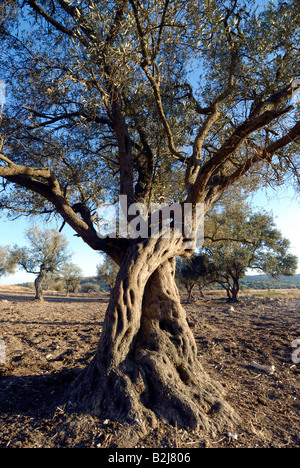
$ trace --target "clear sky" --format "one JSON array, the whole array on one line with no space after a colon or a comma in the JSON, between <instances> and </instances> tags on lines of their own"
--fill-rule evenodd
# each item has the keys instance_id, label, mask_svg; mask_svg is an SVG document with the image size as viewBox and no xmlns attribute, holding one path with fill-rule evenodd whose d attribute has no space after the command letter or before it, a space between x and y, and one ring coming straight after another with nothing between
<instances>
[{"instance_id":1,"label":"clear sky","mask_svg":"<svg viewBox=\"0 0 300 468\"><path fill-rule=\"evenodd\" d=\"M286 185L275 191L271 190L262 190L253 196L253 207L262 208L274 215L277 227L291 243L291 252L300 258L300 194L295 194L294 189ZM79 238L75 236L71 228L66 226L63 231L69 242L70 249L73 253L72 262L78 265L83 271L84 276L94 276L96 273L96 267L102 261L99 253L95 252ZM20 218L15 221L6 221L0 217L0 245L10 245L17 244L21 246L27 245L24 236L25 230L32 226L34 221L27 218ZM0 285L9 284L14 284L34 281L34 276L21 271L16 274L0 278ZM41 228L51 227L58 228L61 226L55 223L51 226L42 223ZM297 272L300 273L300 264Z\"/></svg>"},{"instance_id":2,"label":"clear sky","mask_svg":"<svg viewBox=\"0 0 300 468\"><path fill-rule=\"evenodd\" d=\"M285 185L275 191L270 189L268 191L264 190L259 191L253 198L253 206L260 208L273 213L277 227L282 233L284 237L290 240L291 244L290 252L299 258L299 263L297 273L300 273L300 189L298 194L291 186Z\"/></svg>"}]
</instances>

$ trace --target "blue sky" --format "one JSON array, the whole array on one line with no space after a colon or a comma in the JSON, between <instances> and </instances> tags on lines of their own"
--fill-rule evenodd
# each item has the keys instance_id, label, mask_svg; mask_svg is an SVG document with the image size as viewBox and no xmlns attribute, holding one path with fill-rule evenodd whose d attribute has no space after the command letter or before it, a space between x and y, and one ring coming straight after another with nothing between
<instances>
[{"instance_id":1,"label":"blue sky","mask_svg":"<svg viewBox=\"0 0 300 468\"><path fill-rule=\"evenodd\" d=\"M300 195L296 194L292 187L285 185L275 191L270 189L268 190L263 189L253 196L252 203L254 208L257 207L273 213L277 227L285 237L289 239L291 243L291 252L300 258ZM72 262L77 264L83 271L84 276L94 276L96 273L97 266L101 261L101 257L99 253L94 251L79 238L74 236L74 232L70 227L66 226L63 231L69 242L70 249L73 254ZM4 218L0 218L0 245L9 245L17 244L21 246L27 245L24 236L25 230L33 226L34 221L27 218L20 218L14 221L5 221ZM0 285L9 284L15 284L29 281L30 282L34 281L34 276L21 271L16 274L0 278ZM59 228L60 224L55 223L51 225L44 223L40 223L41 228L45 228L50 227ZM300 272L300 264L297 272Z\"/></svg>"},{"instance_id":2,"label":"blue sky","mask_svg":"<svg viewBox=\"0 0 300 468\"><path fill-rule=\"evenodd\" d=\"M290 252L299 258L298 273L300 273L300 192L298 193L290 186L286 184L275 191L270 189L268 191L262 190L253 196L253 206L260 208L273 213L277 228L281 231L284 237L290 240L291 244Z\"/></svg>"}]
</instances>

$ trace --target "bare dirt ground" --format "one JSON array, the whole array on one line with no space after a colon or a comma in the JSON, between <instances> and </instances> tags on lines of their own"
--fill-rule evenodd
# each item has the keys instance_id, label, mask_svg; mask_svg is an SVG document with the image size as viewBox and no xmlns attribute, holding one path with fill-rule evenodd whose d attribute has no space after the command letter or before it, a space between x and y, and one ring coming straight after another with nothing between
<instances>
[{"instance_id":1,"label":"bare dirt ground","mask_svg":"<svg viewBox=\"0 0 300 468\"><path fill-rule=\"evenodd\" d=\"M225 299L216 293L208 293L206 298L190 304L185 304L189 322L195 334L201 361L212 377L222 383L229 402L237 411L242 419L233 434L221 433L209 436L201 432L179 430L162 423L135 447L149 448L256 447L300 447L300 365L292 362L292 342L300 337L300 293L280 292L268 298L256 291L256 297L249 293L231 310ZM0 340L5 341L6 357L5 364L0 364L0 447L36 448L41 447L86 447L111 448L125 446L117 436L117 424L106 420L100 420L87 414L76 414L64 399L68 385L93 356L98 342L108 299L108 295L67 297L46 295L44 303L32 302L32 294L19 290L2 286L0 290ZM275 365L275 373L270 375L252 368L249 363L253 360L264 365Z\"/></svg>"}]
</instances>

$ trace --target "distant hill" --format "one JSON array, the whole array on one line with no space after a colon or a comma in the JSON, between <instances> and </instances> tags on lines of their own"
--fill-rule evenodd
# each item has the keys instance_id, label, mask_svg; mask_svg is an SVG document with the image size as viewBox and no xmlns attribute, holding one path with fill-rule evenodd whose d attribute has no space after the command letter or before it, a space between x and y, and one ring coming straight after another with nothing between
<instances>
[{"instance_id":1,"label":"distant hill","mask_svg":"<svg viewBox=\"0 0 300 468\"><path fill-rule=\"evenodd\" d=\"M96 276L92 276L88 277L85 277L81 279L79 288L80 288L85 285L89 284L94 285L99 288L100 291L110 291L110 287L104 282L102 281L98 281ZM34 284L32 281L31 283L27 282L28 283L20 283L15 286L28 288L30 289L34 289Z\"/></svg>"},{"instance_id":2,"label":"distant hill","mask_svg":"<svg viewBox=\"0 0 300 468\"><path fill-rule=\"evenodd\" d=\"M300 289L300 274L290 277L285 276L281 276L277 279L273 279L268 275L262 274L264 275L249 275L240 281L240 284L243 289Z\"/></svg>"},{"instance_id":3,"label":"distant hill","mask_svg":"<svg viewBox=\"0 0 300 468\"><path fill-rule=\"evenodd\" d=\"M241 289L300 289L300 274L290 277L285 276L281 276L277 279L272 279L270 276L263 274L259 275L248 275L243 279L240 282ZM97 284L101 290L105 290L109 291L109 287L106 283L97 281L97 277L86 277L81 280L80 284L81 286L86 283L90 283ZM24 283L17 286L28 287L33 288L35 283ZM211 289L223 289L218 285L214 285Z\"/></svg>"},{"instance_id":4,"label":"distant hill","mask_svg":"<svg viewBox=\"0 0 300 468\"><path fill-rule=\"evenodd\" d=\"M246 277L240 281L241 288L244 289L300 289L300 274L291 277L285 276L279 276L278 279L272 279L269 275L263 274L258 275L246 275ZM109 289L105 283L97 281L96 277L87 277L82 279L81 285L87 282L95 283L99 285L102 289Z\"/></svg>"}]
</instances>

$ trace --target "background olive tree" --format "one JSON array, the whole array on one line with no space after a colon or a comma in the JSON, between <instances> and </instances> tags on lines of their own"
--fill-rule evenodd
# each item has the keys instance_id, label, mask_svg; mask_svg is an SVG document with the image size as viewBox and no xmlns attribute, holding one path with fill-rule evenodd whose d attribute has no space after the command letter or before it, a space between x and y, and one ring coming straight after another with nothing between
<instances>
[{"instance_id":1,"label":"background olive tree","mask_svg":"<svg viewBox=\"0 0 300 468\"><path fill-rule=\"evenodd\" d=\"M187 300L189 303L193 298L193 291L196 285L199 287L201 297L204 297L203 291L204 287L214 283L216 283L216 270L208 255L203 253L195 253L188 259L178 259L176 266L176 277L179 287L183 285L186 290L188 295Z\"/></svg>"},{"instance_id":2,"label":"background olive tree","mask_svg":"<svg viewBox=\"0 0 300 468\"><path fill-rule=\"evenodd\" d=\"M119 269L118 265L109 257L105 255L101 263L97 267L97 280L101 282L104 282L112 289L116 281L117 276Z\"/></svg>"},{"instance_id":3,"label":"background olive tree","mask_svg":"<svg viewBox=\"0 0 300 468\"><path fill-rule=\"evenodd\" d=\"M126 195L128 204L142 202L147 205L152 201L187 202L195 209L197 203L203 203L207 213L223 191L240 182L250 187L255 175L263 183L275 184L291 176L297 183L299 164L299 104L292 99L300 87L296 79L299 72L299 4L297 0L272 2L263 9L255 1L231 0L151 0L146 3L135 0L94 1L44 0L5 0L1 4L1 73L9 91L1 128L0 174L3 189L0 195L0 205L4 212L54 215L70 225L90 248L108 254L120 267L108 308L96 357L75 382L69 398L80 407L100 415L127 422L135 435L151 426L159 417L179 426L218 428L235 420L234 413L224 399L219 385L209 378L198 361L196 343L188 326L175 283L175 256L191 256L186 237L165 239L160 232L157 238L137 239L96 235L97 207L100 201L115 202L118 195Z\"/></svg>"},{"instance_id":4,"label":"background olive tree","mask_svg":"<svg viewBox=\"0 0 300 468\"><path fill-rule=\"evenodd\" d=\"M276 279L280 275L292 276L297 272L298 258L290 252L290 243L276 227L272 214L262 211L255 212L245 203L239 201L229 207L227 203L223 211L213 212L207 223L207 238L204 251L209 257L216 280L226 291L229 301L237 301L240 288L240 281L249 269L265 273Z\"/></svg>"},{"instance_id":5,"label":"background olive tree","mask_svg":"<svg viewBox=\"0 0 300 468\"><path fill-rule=\"evenodd\" d=\"M74 264L68 262L63 265L59 270L59 276L55 276L57 277L58 281L62 281L66 291L67 296L70 292L74 293L78 291L83 274L81 268Z\"/></svg>"},{"instance_id":6,"label":"background olive tree","mask_svg":"<svg viewBox=\"0 0 300 468\"><path fill-rule=\"evenodd\" d=\"M36 293L35 300L43 300L43 295L42 284L45 277L46 273L58 273L70 258L70 255L67 249L68 245L67 239L64 236L54 229L42 231L39 227L28 229L25 236L29 243L29 247L14 247L12 255L15 262L28 273L36 274L35 285Z\"/></svg>"},{"instance_id":7,"label":"background olive tree","mask_svg":"<svg viewBox=\"0 0 300 468\"><path fill-rule=\"evenodd\" d=\"M16 268L16 264L11 254L11 247L9 246L0 246L0 278L8 274L12 274L15 272Z\"/></svg>"}]
</instances>

